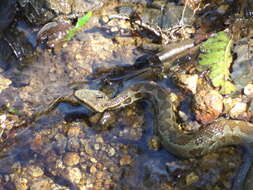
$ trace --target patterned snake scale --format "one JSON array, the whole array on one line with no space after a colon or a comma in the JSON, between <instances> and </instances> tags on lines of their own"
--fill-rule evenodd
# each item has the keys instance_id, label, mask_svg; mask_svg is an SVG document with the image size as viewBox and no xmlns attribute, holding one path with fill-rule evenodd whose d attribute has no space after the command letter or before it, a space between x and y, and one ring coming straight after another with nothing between
<instances>
[{"instance_id":1,"label":"patterned snake scale","mask_svg":"<svg viewBox=\"0 0 253 190\"><path fill-rule=\"evenodd\" d=\"M114 98L110 99L103 93L101 91L84 89L77 90L74 95L77 98L83 103L87 105L94 110L98 112L103 112L106 110L114 110L128 105L140 99L146 99L152 102L155 110L156 118L156 123L154 129L158 136L164 148L170 152L180 157L191 157L200 156L213 151L220 147L231 145L238 145L253 142L253 124L245 121L221 119L216 121L209 125L200 127L200 130L192 132L183 132L180 128L177 122L176 115L172 108L172 103L169 97L169 91L153 82L142 82L133 85L125 89Z\"/></svg>"}]
</instances>

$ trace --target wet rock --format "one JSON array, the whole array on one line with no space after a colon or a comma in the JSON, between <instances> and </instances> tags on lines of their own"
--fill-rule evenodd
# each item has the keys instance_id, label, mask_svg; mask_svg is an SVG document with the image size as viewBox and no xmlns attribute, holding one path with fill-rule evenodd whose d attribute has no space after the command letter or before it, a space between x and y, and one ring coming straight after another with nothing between
<instances>
[{"instance_id":1,"label":"wet rock","mask_svg":"<svg viewBox=\"0 0 253 190\"><path fill-rule=\"evenodd\" d=\"M64 185L60 185L55 183L53 185L52 183L51 189L54 190L69 190L69 188Z\"/></svg>"},{"instance_id":2,"label":"wet rock","mask_svg":"<svg viewBox=\"0 0 253 190\"><path fill-rule=\"evenodd\" d=\"M0 115L0 138L3 135L8 135L13 127L16 127L18 123L24 122L22 121L21 121L19 117L17 115L9 114L2 114L4 115Z\"/></svg>"},{"instance_id":3,"label":"wet rock","mask_svg":"<svg viewBox=\"0 0 253 190\"><path fill-rule=\"evenodd\" d=\"M43 44L45 43L48 47L53 48L57 45L59 45L65 41L64 39L66 35L68 30L72 27L72 25L66 22L62 22L58 21L60 22L50 22L43 26L40 30L37 35L37 41L39 44Z\"/></svg>"},{"instance_id":4,"label":"wet rock","mask_svg":"<svg viewBox=\"0 0 253 190\"><path fill-rule=\"evenodd\" d=\"M189 120L189 115L186 115L188 114L184 112L180 110L179 110L178 114L181 120L185 122Z\"/></svg>"},{"instance_id":5,"label":"wet rock","mask_svg":"<svg viewBox=\"0 0 253 190\"><path fill-rule=\"evenodd\" d=\"M106 129L115 123L116 120L115 115L113 112L105 112L100 119L99 124L99 125L103 126L103 129Z\"/></svg>"},{"instance_id":6,"label":"wet rock","mask_svg":"<svg viewBox=\"0 0 253 190\"><path fill-rule=\"evenodd\" d=\"M32 177L36 178L41 176L44 175L44 171L39 167L34 165L31 165L30 167L29 165L28 172Z\"/></svg>"},{"instance_id":7,"label":"wet rock","mask_svg":"<svg viewBox=\"0 0 253 190\"><path fill-rule=\"evenodd\" d=\"M210 32L215 30L218 31L224 28L224 24L227 18L228 17L224 14L227 14L229 10L227 9L225 9L229 7L227 5L226 8L224 7L220 8L222 9L217 9L217 7L214 8L210 10L207 9L203 11L202 15L197 18L197 22L199 26L200 26L202 30L206 32Z\"/></svg>"},{"instance_id":8,"label":"wet rock","mask_svg":"<svg viewBox=\"0 0 253 190\"><path fill-rule=\"evenodd\" d=\"M221 113L222 113L223 107L223 98L217 91L213 90L208 91L204 90L202 90L194 96L194 111L196 115L196 119L202 122L203 123L209 123L218 118Z\"/></svg>"},{"instance_id":9,"label":"wet rock","mask_svg":"<svg viewBox=\"0 0 253 190\"><path fill-rule=\"evenodd\" d=\"M65 151L65 149L67 145L67 138L62 134L57 134L55 137L56 141L55 148L59 153L64 153Z\"/></svg>"},{"instance_id":10,"label":"wet rock","mask_svg":"<svg viewBox=\"0 0 253 190\"><path fill-rule=\"evenodd\" d=\"M231 75L233 80L238 88L238 89L242 89L246 84L252 80L252 75L253 69L252 65L253 59L249 60L247 60L247 61L235 64L233 64L234 69Z\"/></svg>"},{"instance_id":11,"label":"wet rock","mask_svg":"<svg viewBox=\"0 0 253 190\"><path fill-rule=\"evenodd\" d=\"M98 136L96 139L96 142L99 143L103 144L104 142L104 140L102 136Z\"/></svg>"},{"instance_id":12,"label":"wet rock","mask_svg":"<svg viewBox=\"0 0 253 190\"><path fill-rule=\"evenodd\" d=\"M35 40L30 40L35 36L31 36L32 34L31 29L29 32L28 26L26 26L21 29L17 26L18 27L11 27L7 28L4 34L4 38L5 40L8 44L12 52L19 61L31 59L35 54L34 53L33 45L35 45ZM29 61L25 61L22 63L26 63ZM21 81L17 81L17 83L21 83ZM26 24L22 24L22 26L24 25ZM10 59L11 61L11 56Z\"/></svg>"},{"instance_id":13,"label":"wet rock","mask_svg":"<svg viewBox=\"0 0 253 190\"><path fill-rule=\"evenodd\" d=\"M72 12L76 13L74 14L79 14L81 16L86 12L91 11L97 9L103 5L104 1L105 0L73 0L72 7Z\"/></svg>"},{"instance_id":14,"label":"wet rock","mask_svg":"<svg viewBox=\"0 0 253 190\"><path fill-rule=\"evenodd\" d=\"M203 168L213 168L217 167L218 163L217 164L217 160L219 160L219 155L216 153L212 153L205 155L201 161L200 163L200 167Z\"/></svg>"},{"instance_id":15,"label":"wet rock","mask_svg":"<svg viewBox=\"0 0 253 190\"><path fill-rule=\"evenodd\" d=\"M62 160L56 160L55 163L55 167L59 169L64 169L65 167L65 166Z\"/></svg>"},{"instance_id":16,"label":"wet rock","mask_svg":"<svg viewBox=\"0 0 253 190\"><path fill-rule=\"evenodd\" d=\"M42 178L44 179L39 179L34 182L30 185L30 190L43 190L41 189L46 190L51 190L51 186L49 180L46 178Z\"/></svg>"},{"instance_id":17,"label":"wet rock","mask_svg":"<svg viewBox=\"0 0 253 190\"><path fill-rule=\"evenodd\" d=\"M94 152L91 146L87 143L87 144L84 145L85 150L87 154L92 155L93 155Z\"/></svg>"},{"instance_id":18,"label":"wet rock","mask_svg":"<svg viewBox=\"0 0 253 190\"><path fill-rule=\"evenodd\" d=\"M74 0L49 0L51 1L47 1L49 8L50 8L55 11L56 14L58 14L62 13L66 15L70 14L71 12L71 5L73 1Z\"/></svg>"},{"instance_id":19,"label":"wet rock","mask_svg":"<svg viewBox=\"0 0 253 190\"><path fill-rule=\"evenodd\" d=\"M237 42L234 48L235 53L237 54L237 58L234 62L232 68L231 78L232 78L236 86L239 90L243 88L251 81L253 77L252 72L253 74L253 69L252 65L253 63L253 59L249 51L250 51L248 47L250 46L248 38L243 38Z\"/></svg>"},{"instance_id":20,"label":"wet rock","mask_svg":"<svg viewBox=\"0 0 253 190\"><path fill-rule=\"evenodd\" d=\"M94 175L97 171L97 169L95 165L92 165L90 168L90 173Z\"/></svg>"},{"instance_id":21,"label":"wet rock","mask_svg":"<svg viewBox=\"0 0 253 190\"><path fill-rule=\"evenodd\" d=\"M64 164L66 164L68 166L74 166L79 164L80 158L78 154L73 152L70 152L66 154L65 155L63 159Z\"/></svg>"},{"instance_id":22,"label":"wet rock","mask_svg":"<svg viewBox=\"0 0 253 190\"><path fill-rule=\"evenodd\" d=\"M140 3L144 4L148 2L145 0L119 0L119 2L126 3Z\"/></svg>"},{"instance_id":23,"label":"wet rock","mask_svg":"<svg viewBox=\"0 0 253 190\"><path fill-rule=\"evenodd\" d=\"M22 170L22 167L20 162L15 162L12 166L11 168L12 172L17 173L15 174L20 174Z\"/></svg>"},{"instance_id":24,"label":"wet rock","mask_svg":"<svg viewBox=\"0 0 253 190\"><path fill-rule=\"evenodd\" d=\"M152 136L149 140L148 144L150 149L155 150L159 150L161 147L160 141L158 137L156 136Z\"/></svg>"},{"instance_id":25,"label":"wet rock","mask_svg":"<svg viewBox=\"0 0 253 190\"><path fill-rule=\"evenodd\" d=\"M235 104L239 101L240 101L240 98L236 98L226 97L223 99L224 109L224 113L229 113L229 112Z\"/></svg>"},{"instance_id":26,"label":"wet rock","mask_svg":"<svg viewBox=\"0 0 253 190\"><path fill-rule=\"evenodd\" d=\"M120 165L122 166L126 165L130 165L132 162L132 160L130 156L128 155L123 155L120 160Z\"/></svg>"},{"instance_id":27,"label":"wet rock","mask_svg":"<svg viewBox=\"0 0 253 190\"><path fill-rule=\"evenodd\" d=\"M50 150L47 154L46 159L48 163L55 163L57 161L57 157L58 157L56 153L52 150Z\"/></svg>"},{"instance_id":28,"label":"wet rock","mask_svg":"<svg viewBox=\"0 0 253 190\"><path fill-rule=\"evenodd\" d=\"M199 8L201 3L202 3L202 0L182 0L184 4L188 6L189 7L194 10L195 9Z\"/></svg>"},{"instance_id":29,"label":"wet rock","mask_svg":"<svg viewBox=\"0 0 253 190\"><path fill-rule=\"evenodd\" d=\"M246 117L247 104L243 102L237 102L232 108L229 113L232 118L239 118L244 116Z\"/></svg>"},{"instance_id":30,"label":"wet rock","mask_svg":"<svg viewBox=\"0 0 253 190\"><path fill-rule=\"evenodd\" d=\"M80 146L79 139L75 137L72 137L68 139L67 146L67 150L70 151L74 151L74 152L78 151L78 150Z\"/></svg>"},{"instance_id":31,"label":"wet rock","mask_svg":"<svg viewBox=\"0 0 253 190\"><path fill-rule=\"evenodd\" d=\"M252 98L253 98L253 84L249 84L245 86L244 89L244 94L249 97Z\"/></svg>"},{"instance_id":32,"label":"wet rock","mask_svg":"<svg viewBox=\"0 0 253 190\"><path fill-rule=\"evenodd\" d=\"M154 6L159 7L162 9L153 8L155 9L148 8L143 11L142 21L145 23L147 23L153 26L158 26L162 29L167 29L179 23L179 19L181 18L183 9L184 9L184 6L178 6L174 3L168 3L170 2L165 3L164 1L158 1L157 3L156 1ZM184 23L190 24L192 20L191 19L191 18L193 14L192 10L187 7L186 6L184 17L183 19ZM160 11L163 9L164 9L164 11Z\"/></svg>"},{"instance_id":33,"label":"wet rock","mask_svg":"<svg viewBox=\"0 0 253 190\"><path fill-rule=\"evenodd\" d=\"M33 0L18 0L20 6L21 6L22 10L22 14L27 18L29 22L36 25L43 24L55 18L59 15L63 15L70 18L75 18L83 16L86 12L91 11L100 7L103 5L103 1L93 0L39 0L41 1Z\"/></svg>"},{"instance_id":34,"label":"wet rock","mask_svg":"<svg viewBox=\"0 0 253 190\"><path fill-rule=\"evenodd\" d=\"M104 112L101 116L101 113L94 114L90 119L91 123L94 124L95 124L95 129L100 130L106 130L111 127L115 123L116 119L115 114L113 112L109 112L108 111Z\"/></svg>"},{"instance_id":35,"label":"wet rock","mask_svg":"<svg viewBox=\"0 0 253 190\"><path fill-rule=\"evenodd\" d=\"M31 23L37 25L39 24L43 24L47 22L55 17L54 13L50 10L49 9L47 5L44 0L40 1L34 0L28 0L30 1L24 0L18 0L18 2L21 8L22 12L22 13L27 20Z\"/></svg>"},{"instance_id":36,"label":"wet rock","mask_svg":"<svg viewBox=\"0 0 253 190\"><path fill-rule=\"evenodd\" d=\"M9 87L9 86L12 82L12 81L8 79L1 75L0 76L0 93L5 89Z\"/></svg>"},{"instance_id":37,"label":"wet rock","mask_svg":"<svg viewBox=\"0 0 253 190\"><path fill-rule=\"evenodd\" d=\"M74 127L70 127L68 130L67 135L70 137L77 137L79 135L80 131L80 127L78 127L72 126Z\"/></svg>"},{"instance_id":38,"label":"wet rock","mask_svg":"<svg viewBox=\"0 0 253 190\"><path fill-rule=\"evenodd\" d=\"M198 76L197 74L191 75L185 74L181 74L177 77L178 79L179 85L183 88L185 88L190 91L194 94L196 93L198 80Z\"/></svg>"},{"instance_id":39,"label":"wet rock","mask_svg":"<svg viewBox=\"0 0 253 190\"><path fill-rule=\"evenodd\" d=\"M68 179L72 182L76 184L78 184L80 181L82 177L82 174L79 168L75 167L74 168L70 167L68 167L67 170L67 176L66 174L67 179Z\"/></svg>"},{"instance_id":40,"label":"wet rock","mask_svg":"<svg viewBox=\"0 0 253 190\"><path fill-rule=\"evenodd\" d=\"M1 39L1 34L0 37L0 72L2 72L8 70L11 66L11 65L8 61L12 54L12 50L9 45L5 40Z\"/></svg>"},{"instance_id":41,"label":"wet rock","mask_svg":"<svg viewBox=\"0 0 253 190\"><path fill-rule=\"evenodd\" d=\"M95 158L91 157L90 160L92 163L97 163L98 162Z\"/></svg>"},{"instance_id":42,"label":"wet rock","mask_svg":"<svg viewBox=\"0 0 253 190\"><path fill-rule=\"evenodd\" d=\"M116 152L114 148L112 146L110 149L109 147L108 154L109 158L110 157L114 156Z\"/></svg>"},{"instance_id":43,"label":"wet rock","mask_svg":"<svg viewBox=\"0 0 253 190\"><path fill-rule=\"evenodd\" d=\"M10 25L9 24L13 21L16 11L16 0L2 0L0 6L0 32L1 32L6 28Z\"/></svg>"},{"instance_id":44,"label":"wet rock","mask_svg":"<svg viewBox=\"0 0 253 190\"><path fill-rule=\"evenodd\" d=\"M40 149L43 145L43 136L40 134L36 134L34 138L33 139L32 143L31 144L31 149L34 151L36 151Z\"/></svg>"},{"instance_id":45,"label":"wet rock","mask_svg":"<svg viewBox=\"0 0 253 190\"><path fill-rule=\"evenodd\" d=\"M100 148L100 144L96 143L95 145L94 143L94 148L97 152Z\"/></svg>"},{"instance_id":46,"label":"wet rock","mask_svg":"<svg viewBox=\"0 0 253 190\"><path fill-rule=\"evenodd\" d=\"M15 183L15 185L16 189L21 190L27 190L28 188L28 184L27 186L28 180L25 178L19 178L17 179L16 179L14 183Z\"/></svg>"},{"instance_id":47,"label":"wet rock","mask_svg":"<svg viewBox=\"0 0 253 190\"><path fill-rule=\"evenodd\" d=\"M104 177L104 173L100 171L98 171L96 175L96 176L98 179L102 179Z\"/></svg>"},{"instance_id":48,"label":"wet rock","mask_svg":"<svg viewBox=\"0 0 253 190\"><path fill-rule=\"evenodd\" d=\"M198 181L199 180L199 176L197 175L193 172L189 174L186 176L186 184L189 185L190 185Z\"/></svg>"}]
</instances>

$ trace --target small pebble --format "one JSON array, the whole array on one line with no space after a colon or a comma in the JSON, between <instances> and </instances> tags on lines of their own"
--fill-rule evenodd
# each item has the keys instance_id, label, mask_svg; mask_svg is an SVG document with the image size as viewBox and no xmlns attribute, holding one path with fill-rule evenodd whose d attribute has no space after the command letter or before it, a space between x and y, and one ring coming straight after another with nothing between
<instances>
[{"instance_id":1,"label":"small pebble","mask_svg":"<svg viewBox=\"0 0 253 190\"><path fill-rule=\"evenodd\" d=\"M230 115L232 118L236 118L239 117L245 113L246 113L247 108L247 104L243 102L237 102L230 111Z\"/></svg>"},{"instance_id":2,"label":"small pebble","mask_svg":"<svg viewBox=\"0 0 253 190\"><path fill-rule=\"evenodd\" d=\"M100 171L98 171L96 175L97 179L102 179L104 175L104 173Z\"/></svg>"},{"instance_id":3,"label":"small pebble","mask_svg":"<svg viewBox=\"0 0 253 190\"><path fill-rule=\"evenodd\" d=\"M78 136L80 132L80 128L78 127L70 127L67 134L68 134L69 137L77 137Z\"/></svg>"},{"instance_id":4,"label":"small pebble","mask_svg":"<svg viewBox=\"0 0 253 190\"><path fill-rule=\"evenodd\" d=\"M25 178L19 178L15 180L15 185L16 189L21 190L27 190L28 189L27 182L28 184L28 180Z\"/></svg>"},{"instance_id":5,"label":"small pebble","mask_svg":"<svg viewBox=\"0 0 253 190\"><path fill-rule=\"evenodd\" d=\"M196 93L197 86L198 80L198 76L197 74L191 75L187 74L183 74L178 77L179 81L182 85L182 86L190 91L194 94Z\"/></svg>"},{"instance_id":6,"label":"small pebble","mask_svg":"<svg viewBox=\"0 0 253 190\"><path fill-rule=\"evenodd\" d=\"M63 163L62 160L58 159L60 160L56 160L56 165L55 163L56 168L62 169L66 168L65 167Z\"/></svg>"},{"instance_id":7,"label":"small pebble","mask_svg":"<svg viewBox=\"0 0 253 190\"><path fill-rule=\"evenodd\" d=\"M87 154L92 155L93 153L93 151L90 145L88 144L83 145L85 146L85 150Z\"/></svg>"},{"instance_id":8,"label":"small pebble","mask_svg":"<svg viewBox=\"0 0 253 190\"><path fill-rule=\"evenodd\" d=\"M22 167L20 162L16 162L12 165L11 170L13 172L15 172L15 174L20 174L22 170Z\"/></svg>"},{"instance_id":9,"label":"small pebble","mask_svg":"<svg viewBox=\"0 0 253 190\"><path fill-rule=\"evenodd\" d=\"M110 156L111 157L115 155L115 149L112 147L111 147L108 152L108 156Z\"/></svg>"},{"instance_id":10,"label":"small pebble","mask_svg":"<svg viewBox=\"0 0 253 190\"><path fill-rule=\"evenodd\" d=\"M103 16L100 21L102 22L102 24L108 23L110 19L109 18L108 16Z\"/></svg>"},{"instance_id":11,"label":"small pebble","mask_svg":"<svg viewBox=\"0 0 253 190\"><path fill-rule=\"evenodd\" d=\"M76 168L68 168L67 171L67 176L70 181L76 184L78 184L80 181L82 177L82 174L79 168L75 167Z\"/></svg>"},{"instance_id":12,"label":"small pebble","mask_svg":"<svg viewBox=\"0 0 253 190\"><path fill-rule=\"evenodd\" d=\"M97 163L97 160L95 158L91 157L90 160L92 163Z\"/></svg>"},{"instance_id":13,"label":"small pebble","mask_svg":"<svg viewBox=\"0 0 253 190\"><path fill-rule=\"evenodd\" d=\"M115 26L113 27L111 27L110 31L113 32L118 32L119 30L119 28Z\"/></svg>"},{"instance_id":14,"label":"small pebble","mask_svg":"<svg viewBox=\"0 0 253 190\"><path fill-rule=\"evenodd\" d=\"M3 77L5 76L0 75L0 93L5 89L9 87L9 85L13 82L7 78Z\"/></svg>"},{"instance_id":15,"label":"small pebble","mask_svg":"<svg viewBox=\"0 0 253 190\"><path fill-rule=\"evenodd\" d=\"M67 144L67 150L71 152L77 152L79 150L80 146L79 139L76 137L72 137L68 139Z\"/></svg>"},{"instance_id":16,"label":"small pebble","mask_svg":"<svg viewBox=\"0 0 253 190\"><path fill-rule=\"evenodd\" d=\"M32 165L33 166L29 166L28 171L28 172L31 176L36 178L42 176L44 173L42 169L40 167Z\"/></svg>"},{"instance_id":17,"label":"small pebble","mask_svg":"<svg viewBox=\"0 0 253 190\"><path fill-rule=\"evenodd\" d=\"M93 164L90 168L90 172L91 174L95 174L97 170L95 166Z\"/></svg>"},{"instance_id":18,"label":"small pebble","mask_svg":"<svg viewBox=\"0 0 253 190\"><path fill-rule=\"evenodd\" d=\"M104 143L104 141L102 137L100 136L96 138L96 142L99 143Z\"/></svg>"},{"instance_id":19,"label":"small pebble","mask_svg":"<svg viewBox=\"0 0 253 190\"><path fill-rule=\"evenodd\" d=\"M95 145L94 143L94 148L97 152L100 148L100 145L97 143Z\"/></svg>"},{"instance_id":20,"label":"small pebble","mask_svg":"<svg viewBox=\"0 0 253 190\"><path fill-rule=\"evenodd\" d=\"M149 139L148 144L150 149L155 150L156 150L156 151L160 149L161 146L159 138L157 136L153 136Z\"/></svg>"},{"instance_id":21,"label":"small pebble","mask_svg":"<svg viewBox=\"0 0 253 190\"><path fill-rule=\"evenodd\" d=\"M198 181L199 179L199 177L193 172L189 174L186 176L186 184L189 185L190 185Z\"/></svg>"},{"instance_id":22,"label":"small pebble","mask_svg":"<svg viewBox=\"0 0 253 190\"><path fill-rule=\"evenodd\" d=\"M70 152L66 154L65 155L63 159L64 164L66 164L68 166L74 166L78 164L79 164L80 158L78 154L73 152Z\"/></svg>"},{"instance_id":23,"label":"small pebble","mask_svg":"<svg viewBox=\"0 0 253 190\"><path fill-rule=\"evenodd\" d=\"M223 97L217 91L213 90L201 90L195 95L194 100L194 110L196 117L197 120L200 121L205 124L210 123L219 117L219 116L222 112L223 108Z\"/></svg>"},{"instance_id":24,"label":"small pebble","mask_svg":"<svg viewBox=\"0 0 253 190\"><path fill-rule=\"evenodd\" d=\"M244 94L249 97L253 98L253 84L249 84L245 86L244 89Z\"/></svg>"},{"instance_id":25,"label":"small pebble","mask_svg":"<svg viewBox=\"0 0 253 190\"><path fill-rule=\"evenodd\" d=\"M128 155L123 155L121 159L120 160L120 165L122 166L131 164L132 160L130 156Z\"/></svg>"},{"instance_id":26,"label":"small pebble","mask_svg":"<svg viewBox=\"0 0 253 190\"><path fill-rule=\"evenodd\" d=\"M78 60L84 59L82 58L84 57L80 54L76 54L75 58Z\"/></svg>"},{"instance_id":27,"label":"small pebble","mask_svg":"<svg viewBox=\"0 0 253 190\"><path fill-rule=\"evenodd\" d=\"M41 189L46 190L51 190L50 184L48 179L43 179L36 181L31 184L29 190L43 190Z\"/></svg>"}]
</instances>

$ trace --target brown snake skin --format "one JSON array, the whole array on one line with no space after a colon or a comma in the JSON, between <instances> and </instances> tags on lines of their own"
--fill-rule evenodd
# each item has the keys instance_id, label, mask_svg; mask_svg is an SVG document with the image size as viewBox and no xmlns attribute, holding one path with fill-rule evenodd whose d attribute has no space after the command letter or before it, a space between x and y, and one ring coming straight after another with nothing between
<instances>
[{"instance_id":1,"label":"brown snake skin","mask_svg":"<svg viewBox=\"0 0 253 190\"><path fill-rule=\"evenodd\" d=\"M89 90L85 89L77 90L74 95L83 103L88 105L89 107L98 112L102 112L106 110L114 110L128 105L140 99L144 98L152 102L155 109L156 118L155 131L160 138L162 144L167 150L176 155L182 157L191 157L200 156L213 151L218 148L229 145L239 145L245 143L249 143L253 142L253 124L245 121L221 119L209 125L200 127L200 130L192 132L183 132L180 128L177 122L176 115L173 110L171 101L169 98L169 91L153 82L141 82L127 88L114 98L110 99L104 94L102 92L95 90Z\"/></svg>"}]
</instances>

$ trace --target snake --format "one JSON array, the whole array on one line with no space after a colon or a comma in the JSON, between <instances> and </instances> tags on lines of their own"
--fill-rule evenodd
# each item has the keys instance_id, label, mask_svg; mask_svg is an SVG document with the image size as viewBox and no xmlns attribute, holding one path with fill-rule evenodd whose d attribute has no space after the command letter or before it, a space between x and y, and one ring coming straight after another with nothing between
<instances>
[{"instance_id":1,"label":"snake","mask_svg":"<svg viewBox=\"0 0 253 190\"><path fill-rule=\"evenodd\" d=\"M204 155L210 152L212 152L221 147L232 145L240 145L253 142L253 124L249 122L241 120L235 120L222 118L215 121L208 125L201 126L199 130L189 131L182 131L181 124L177 117L177 113L173 108L173 104L170 97L171 92L166 88L154 82L140 82L132 85L124 89L111 99L104 93L102 91L90 89L80 89L75 91L74 95L79 101L97 112L103 112L107 110L114 110L125 107L139 100L144 99L151 102L154 108L155 120L154 131L162 145L166 150L177 156L185 158L190 158Z\"/></svg>"}]
</instances>

